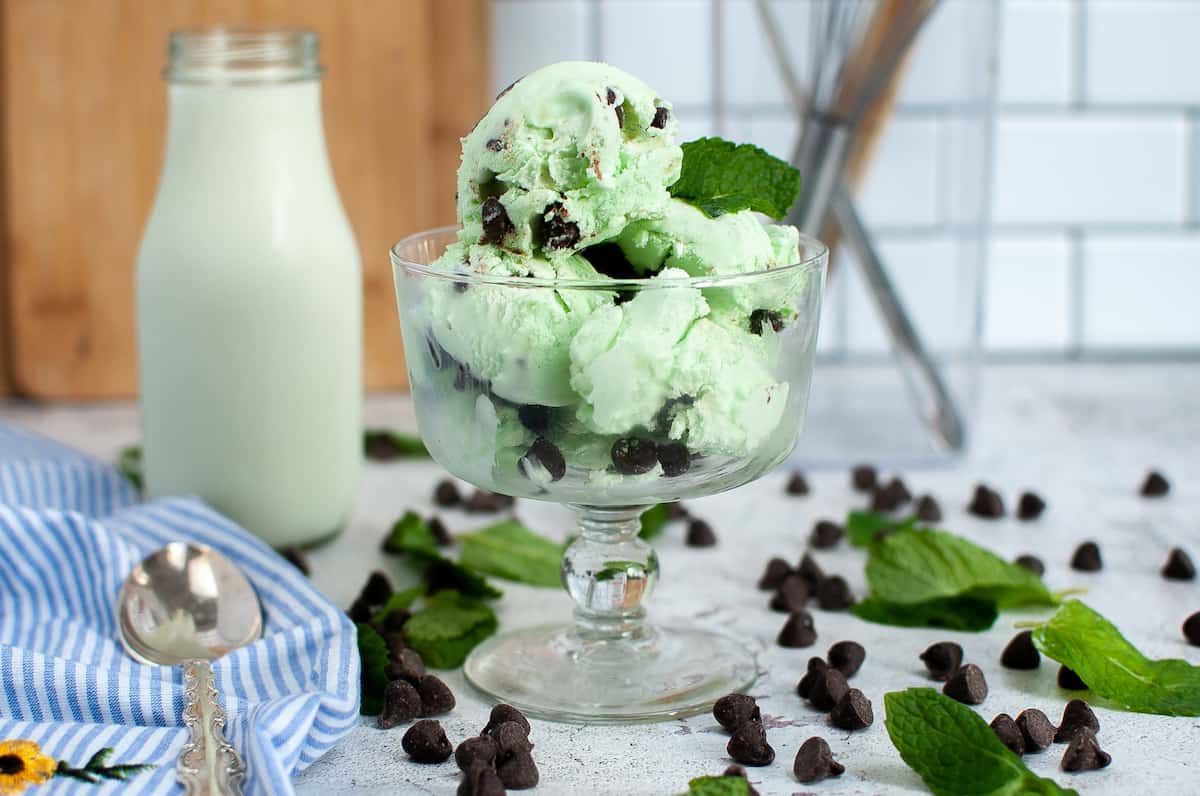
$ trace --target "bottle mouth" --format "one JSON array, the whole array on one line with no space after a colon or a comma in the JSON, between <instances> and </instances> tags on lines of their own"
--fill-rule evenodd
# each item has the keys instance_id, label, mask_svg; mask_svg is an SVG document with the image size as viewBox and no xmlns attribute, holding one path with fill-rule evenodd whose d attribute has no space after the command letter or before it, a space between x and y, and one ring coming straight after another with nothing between
<instances>
[{"instance_id":1,"label":"bottle mouth","mask_svg":"<svg viewBox=\"0 0 1200 796\"><path fill-rule=\"evenodd\" d=\"M170 34L168 46L168 63L163 75L170 83L204 84L255 84L291 82L317 79L324 73L319 61L319 40L316 32L305 29L269 28L217 28L177 30Z\"/></svg>"}]
</instances>

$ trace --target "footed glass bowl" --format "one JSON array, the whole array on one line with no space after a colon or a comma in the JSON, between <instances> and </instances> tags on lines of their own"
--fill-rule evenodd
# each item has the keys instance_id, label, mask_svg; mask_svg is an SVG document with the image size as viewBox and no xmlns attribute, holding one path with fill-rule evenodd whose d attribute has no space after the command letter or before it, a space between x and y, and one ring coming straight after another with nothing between
<instances>
[{"instance_id":1,"label":"footed glass bowl","mask_svg":"<svg viewBox=\"0 0 1200 796\"><path fill-rule=\"evenodd\" d=\"M568 280L430 268L456 238L457 228L441 228L405 238L391 252L409 377L421 434L434 459L457 477L498 493L567 504L579 515L577 534L563 554L562 582L576 604L574 624L514 630L477 646L465 664L466 678L481 691L541 718L592 723L658 720L705 711L721 695L750 686L756 675L755 660L744 642L702 629L649 625L642 604L653 588L660 570L656 553L639 535L641 513L653 504L709 495L753 481L783 461L797 442L808 398L827 256L823 243L802 236L797 264L732 276L690 277L677 271L651 279Z\"/></svg>"}]
</instances>

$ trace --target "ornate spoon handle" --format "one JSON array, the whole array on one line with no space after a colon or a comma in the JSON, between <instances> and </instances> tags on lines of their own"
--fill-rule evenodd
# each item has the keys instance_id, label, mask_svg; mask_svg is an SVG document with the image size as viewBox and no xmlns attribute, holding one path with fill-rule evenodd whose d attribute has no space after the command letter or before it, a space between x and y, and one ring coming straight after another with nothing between
<instances>
[{"instance_id":1,"label":"ornate spoon handle","mask_svg":"<svg viewBox=\"0 0 1200 796\"><path fill-rule=\"evenodd\" d=\"M246 772L245 765L239 754L225 738L223 731L226 715L219 702L214 676L209 662L197 660L184 664L185 694L184 722L189 730L190 736L181 753L177 765L177 780L184 785L187 796L242 796L241 784Z\"/></svg>"}]
</instances>

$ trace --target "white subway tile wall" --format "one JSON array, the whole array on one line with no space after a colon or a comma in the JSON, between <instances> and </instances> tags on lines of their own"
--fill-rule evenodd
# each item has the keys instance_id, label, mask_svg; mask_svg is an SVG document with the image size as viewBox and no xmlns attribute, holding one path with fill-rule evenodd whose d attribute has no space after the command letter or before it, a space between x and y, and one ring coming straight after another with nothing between
<instances>
[{"instance_id":1,"label":"white subway tile wall","mask_svg":"<svg viewBox=\"0 0 1200 796\"><path fill-rule=\"evenodd\" d=\"M985 346L997 355L1045 357L1151 353L1200 353L1200 315L1191 309L1191 297L1200 295L1200 0L1002 0L992 189L993 227L986 284ZM753 0L494 0L494 82L498 90L538 65L570 58L604 59L635 73L675 103L685 138L714 134L753 142L786 158L797 129L782 82L776 72ZM951 109L972 93L975 76L954 68L968 44L954 18L970 0L947 0L919 41L893 118L885 132L862 191L863 216L874 229L903 299L934 349L961 340L963 320L955 310L975 289L961 278L954 245L939 235L962 202L963 182L952 171L957 150L978 138L956 126ZM825 308L820 349L830 355L878 355L887 344L869 298L849 266L833 276L847 281ZM809 0L769 0L789 40L809 41Z\"/></svg>"}]
</instances>

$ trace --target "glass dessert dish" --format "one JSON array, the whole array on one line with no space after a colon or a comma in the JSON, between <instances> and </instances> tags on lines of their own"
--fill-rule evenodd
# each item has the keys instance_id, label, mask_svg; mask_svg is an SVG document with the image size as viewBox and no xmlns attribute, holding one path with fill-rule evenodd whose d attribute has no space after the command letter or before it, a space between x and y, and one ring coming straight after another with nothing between
<instances>
[{"instance_id":1,"label":"glass dessert dish","mask_svg":"<svg viewBox=\"0 0 1200 796\"><path fill-rule=\"evenodd\" d=\"M459 239L458 228L446 227L405 238L391 251L407 364L421 434L435 460L455 475L479 487L508 495L568 504L579 516L577 533L563 553L562 582L576 604L574 624L522 629L492 638L475 649L464 666L467 679L482 692L542 718L593 723L656 720L702 712L723 694L748 687L756 677L755 658L744 643L700 628L651 626L642 607L659 575L655 551L638 536L642 511L654 504L714 494L755 480L787 458L801 429L809 391L827 254L819 240L800 237L797 262L765 270L697 278L669 268L650 279L571 279L500 275L429 267Z\"/></svg>"}]
</instances>

